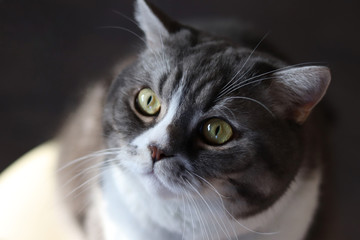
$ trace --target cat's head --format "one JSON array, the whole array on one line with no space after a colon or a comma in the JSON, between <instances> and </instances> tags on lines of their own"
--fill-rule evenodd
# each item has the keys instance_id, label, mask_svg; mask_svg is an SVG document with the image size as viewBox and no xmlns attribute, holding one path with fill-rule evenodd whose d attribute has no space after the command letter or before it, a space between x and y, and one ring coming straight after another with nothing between
<instances>
[{"instance_id":1,"label":"cat's head","mask_svg":"<svg viewBox=\"0 0 360 240\"><path fill-rule=\"evenodd\" d=\"M118 76L110 89L104 113L104 131L108 146L121 148L121 154L112 162L112 166L129 173L142 183L147 191L152 192L160 198L175 197L186 193L192 195L205 194L215 186L218 192L225 197L224 201L230 212L236 216L243 217L255 214L271 206L287 189L299 171L304 157L301 134L302 126L312 109L322 98L330 81L329 70L323 66L289 67L282 61L268 55L227 40L207 34L174 22L154 7L142 0L136 2L136 18L145 35L146 46L135 61Z\"/></svg>"}]
</instances>

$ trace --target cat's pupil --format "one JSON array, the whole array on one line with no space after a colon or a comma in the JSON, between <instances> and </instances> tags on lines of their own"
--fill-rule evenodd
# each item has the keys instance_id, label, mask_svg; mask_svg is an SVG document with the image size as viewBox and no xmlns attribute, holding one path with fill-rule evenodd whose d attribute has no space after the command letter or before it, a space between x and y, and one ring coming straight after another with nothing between
<instances>
[{"instance_id":1,"label":"cat's pupil","mask_svg":"<svg viewBox=\"0 0 360 240\"><path fill-rule=\"evenodd\" d=\"M148 99L147 104L148 106L152 101L153 97L151 95Z\"/></svg>"},{"instance_id":2,"label":"cat's pupil","mask_svg":"<svg viewBox=\"0 0 360 240\"><path fill-rule=\"evenodd\" d=\"M220 126L217 126L215 130L215 135L217 136L220 131Z\"/></svg>"}]
</instances>

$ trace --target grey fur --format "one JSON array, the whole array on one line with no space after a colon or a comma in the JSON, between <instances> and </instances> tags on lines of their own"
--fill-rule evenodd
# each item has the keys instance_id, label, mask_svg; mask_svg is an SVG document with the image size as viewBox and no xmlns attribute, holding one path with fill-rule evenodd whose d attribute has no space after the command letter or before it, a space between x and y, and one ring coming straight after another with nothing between
<instances>
[{"instance_id":1,"label":"grey fur","mask_svg":"<svg viewBox=\"0 0 360 240\"><path fill-rule=\"evenodd\" d=\"M184 85L181 105L177 111L175 119L168 129L171 141L164 151L167 155L182 156L187 162L183 163L173 160L163 160L173 162L175 169L180 165L192 165L193 172L212 182L218 180L223 182L224 195L231 197L226 200L229 211L239 217L246 217L265 210L273 204L285 191L300 169L303 159L303 152L302 127L284 115L278 115L276 109L292 100L289 96L272 94L272 86L286 71L277 71L289 67L284 62L268 55L248 48L240 42L235 43L184 26L181 30L163 39L163 45L158 49L146 49L133 64L118 77L111 89L105 111L105 129L118 129L117 133L105 132L109 136L108 143L112 148L117 146L113 138L120 138L129 143L137 136L156 124L160 119L155 118L149 123L139 118L130 107L129 101L134 101L137 91L144 87L149 87L156 92L164 105L168 104L179 85ZM203 141L199 135L199 130L203 121L212 117L219 117L227 120L234 128L235 136L224 150L211 147L204 147L196 143ZM221 92L232 79L231 87L239 83L249 83L243 87L233 90L219 98ZM174 173L171 181L180 183L178 176L188 177L184 171ZM260 102L276 115L271 114L259 104ZM287 91L292 86L283 86L282 92ZM325 92L326 88L322 87L321 92ZM255 177L263 176L260 180ZM275 74L266 74L273 71ZM327 85L326 78L323 84ZM265 190L271 188L270 192Z\"/></svg>"},{"instance_id":2,"label":"grey fur","mask_svg":"<svg viewBox=\"0 0 360 240\"><path fill-rule=\"evenodd\" d=\"M215 184L220 194L226 196L223 200L227 211L238 219L245 219L265 211L276 203L284 194L300 171L313 172L321 166L317 152L322 150L322 143L312 147L310 154L308 129L316 120L303 125L304 120L298 122L295 113L302 112L305 105L309 111L322 99L330 80L329 70L325 67L303 68L290 66L282 60L274 57L268 52L262 52L254 48L260 39L250 47L248 43L219 37L176 23L162 15L158 16L159 22L144 29L146 36L151 36L151 44L145 47L137 59L127 66L113 82L108 92L103 115L103 129L107 148L121 148L161 121L176 91L181 88L181 103L172 122L166 129L170 139L162 150L166 157L152 166L162 172L170 184L184 188L189 192L193 191L186 181L198 186L201 193L210 187L203 180ZM230 141L220 146L209 146L201 135L200 130L205 120L214 117L224 119L233 127L234 135ZM161 101L163 112L154 117L141 116L134 106L137 93L144 87L151 88L158 96ZM121 159L119 158L108 166L121 168ZM130 156L137 156L137 148L131 148ZM149 33L155 29L157 24L161 24L161 31ZM142 27L141 16L139 11L137 17ZM292 81L286 81L291 74Z\"/></svg>"}]
</instances>

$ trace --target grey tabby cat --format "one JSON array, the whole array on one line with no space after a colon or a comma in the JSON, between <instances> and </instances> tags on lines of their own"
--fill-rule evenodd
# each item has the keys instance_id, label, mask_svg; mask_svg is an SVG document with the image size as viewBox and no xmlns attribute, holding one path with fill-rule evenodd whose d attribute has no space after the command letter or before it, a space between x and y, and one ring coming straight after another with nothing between
<instances>
[{"instance_id":1,"label":"grey tabby cat","mask_svg":"<svg viewBox=\"0 0 360 240\"><path fill-rule=\"evenodd\" d=\"M322 98L330 82L330 73L327 67L319 66L289 65L268 52L260 51L264 43L252 42L230 38L242 34L221 29L224 38L186 26L173 21L147 1L136 0L136 19L145 36L146 46L136 58L129 60L109 87L101 83L92 88L82 104L62 133L61 138L63 145L59 175L61 191L65 191L71 216L81 239L127 240L235 239L239 240L252 239L300 240L305 238L317 208L324 147L322 136L321 114L309 114ZM98 152L78 158L97 150Z\"/></svg>"}]
</instances>

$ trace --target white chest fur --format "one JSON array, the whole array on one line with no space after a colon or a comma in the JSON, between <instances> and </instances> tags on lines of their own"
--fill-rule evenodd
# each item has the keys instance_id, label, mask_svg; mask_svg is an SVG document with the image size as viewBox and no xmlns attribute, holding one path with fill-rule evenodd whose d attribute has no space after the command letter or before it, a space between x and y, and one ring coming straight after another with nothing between
<instances>
[{"instance_id":1,"label":"white chest fur","mask_svg":"<svg viewBox=\"0 0 360 240\"><path fill-rule=\"evenodd\" d=\"M226 214L219 214L216 206L210 205L214 213L210 213L217 219L209 217L195 218L199 211L207 211L209 206L198 206L189 214L190 207L186 207L182 199L161 199L148 193L136 179L113 167L108 169L104 174L103 197L101 201L101 214L105 240L141 240L148 239L153 240L210 239L267 240L303 240L317 206L318 192L321 177L319 173L303 181L300 173L287 192L273 207L262 213L248 219L238 222L233 219L229 219ZM206 228L204 237L201 229L207 224L214 227Z\"/></svg>"},{"instance_id":2,"label":"white chest fur","mask_svg":"<svg viewBox=\"0 0 360 240\"><path fill-rule=\"evenodd\" d=\"M155 239L159 240L164 239L176 239L176 233L174 234L154 222L153 218L161 218L170 225L174 221L174 217L176 214L176 207L174 211L168 206L163 206L148 194L135 178L131 179L127 175L120 173L118 169L110 168L104 175L104 183L103 188L104 198L101 203L102 207L102 218L104 231L106 240L126 240Z\"/></svg>"}]
</instances>

